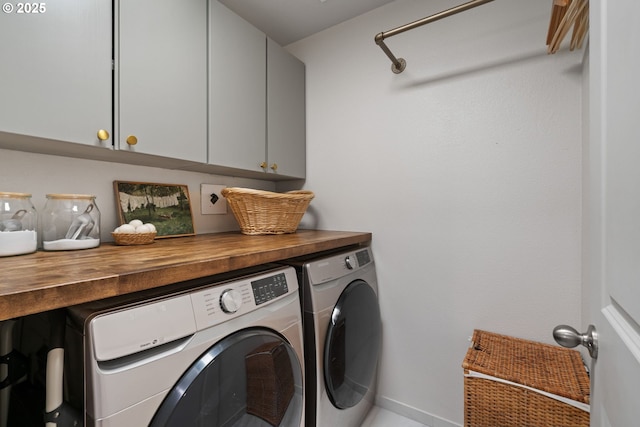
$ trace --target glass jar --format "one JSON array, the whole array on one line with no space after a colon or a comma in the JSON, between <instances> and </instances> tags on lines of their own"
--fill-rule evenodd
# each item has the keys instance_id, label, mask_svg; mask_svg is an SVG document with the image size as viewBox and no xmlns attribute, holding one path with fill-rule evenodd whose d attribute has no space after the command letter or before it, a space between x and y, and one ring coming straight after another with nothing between
<instances>
[{"instance_id":1,"label":"glass jar","mask_svg":"<svg viewBox=\"0 0 640 427\"><path fill-rule=\"evenodd\" d=\"M37 251L37 212L31 201L31 194L24 193L0 192L0 256L7 256L31 253Z\"/></svg>"},{"instance_id":2,"label":"glass jar","mask_svg":"<svg viewBox=\"0 0 640 427\"><path fill-rule=\"evenodd\" d=\"M78 194L46 194L47 200L41 216L42 228L42 248L47 251L86 249L100 246L100 212L95 202L95 196Z\"/></svg>"}]
</instances>

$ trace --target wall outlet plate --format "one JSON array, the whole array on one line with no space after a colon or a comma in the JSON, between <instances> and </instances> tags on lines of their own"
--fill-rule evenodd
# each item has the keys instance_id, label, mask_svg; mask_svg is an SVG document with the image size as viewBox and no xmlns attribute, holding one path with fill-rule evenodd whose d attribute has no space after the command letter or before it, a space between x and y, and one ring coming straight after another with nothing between
<instances>
[{"instance_id":1,"label":"wall outlet plate","mask_svg":"<svg viewBox=\"0 0 640 427\"><path fill-rule=\"evenodd\" d=\"M205 215L212 214L227 214L227 203L225 198L221 194L221 190L227 186L223 185L206 184L202 183L201 186L201 214Z\"/></svg>"}]
</instances>

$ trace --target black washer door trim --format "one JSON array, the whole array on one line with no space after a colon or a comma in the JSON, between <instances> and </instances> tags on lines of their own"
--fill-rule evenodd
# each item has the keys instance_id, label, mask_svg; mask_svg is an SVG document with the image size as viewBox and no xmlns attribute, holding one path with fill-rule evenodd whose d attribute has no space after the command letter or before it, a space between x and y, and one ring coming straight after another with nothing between
<instances>
[{"instance_id":1,"label":"black washer door trim","mask_svg":"<svg viewBox=\"0 0 640 427\"><path fill-rule=\"evenodd\" d=\"M294 378L301 378L302 367L290 344L281 336L273 331L261 328L248 328L229 335L212 346L191 365L165 397L149 425L151 427L217 426L227 425L228 415L219 415L223 412L244 412L236 410L246 407L246 382L245 355L258 344L273 342L283 343L287 349L292 370L297 373ZM291 405L303 406L301 396L294 396ZM294 425L300 426L301 415ZM231 350L236 346L238 354ZM303 384L294 384L301 388Z\"/></svg>"}]
</instances>

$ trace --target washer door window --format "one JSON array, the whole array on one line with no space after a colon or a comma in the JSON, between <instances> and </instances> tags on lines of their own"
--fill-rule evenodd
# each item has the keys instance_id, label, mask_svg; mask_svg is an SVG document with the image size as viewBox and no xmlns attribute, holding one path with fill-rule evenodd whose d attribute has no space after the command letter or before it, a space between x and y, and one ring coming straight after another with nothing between
<instances>
[{"instance_id":1,"label":"washer door window","mask_svg":"<svg viewBox=\"0 0 640 427\"><path fill-rule=\"evenodd\" d=\"M344 409L354 406L360 402L371 386L376 370L381 337L381 325L378 301L375 292L367 283L361 280L356 280L347 286L341 295L332 313L326 339L324 355L324 368L325 384L329 398L337 408Z\"/></svg>"},{"instance_id":2,"label":"washer door window","mask_svg":"<svg viewBox=\"0 0 640 427\"><path fill-rule=\"evenodd\" d=\"M300 427L303 403L302 394L302 374L301 365L292 347L280 336L267 330L247 329L233 334L214 345L187 370L166 397L149 426L178 427L269 426Z\"/></svg>"}]
</instances>

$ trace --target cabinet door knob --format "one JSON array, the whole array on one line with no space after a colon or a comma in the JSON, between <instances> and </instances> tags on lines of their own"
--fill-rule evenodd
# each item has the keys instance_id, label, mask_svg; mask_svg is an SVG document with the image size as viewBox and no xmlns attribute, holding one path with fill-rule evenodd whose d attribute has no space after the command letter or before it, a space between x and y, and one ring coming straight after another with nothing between
<instances>
[{"instance_id":1,"label":"cabinet door knob","mask_svg":"<svg viewBox=\"0 0 640 427\"><path fill-rule=\"evenodd\" d=\"M260 166L261 168L266 170L267 166L267 163L263 161L263 162L260 163Z\"/></svg>"},{"instance_id":2,"label":"cabinet door knob","mask_svg":"<svg viewBox=\"0 0 640 427\"><path fill-rule=\"evenodd\" d=\"M137 139L138 138L133 135L129 135L126 139L126 143L129 145L136 145L138 141Z\"/></svg>"},{"instance_id":3,"label":"cabinet door knob","mask_svg":"<svg viewBox=\"0 0 640 427\"><path fill-rule=\"evenodd\" d=\"M279 166L275 163L273 163L270 167L274 172L277 171L278 167Z\"/></svg>"},{"instance_id":4,"label":"cabinet door knob","mask_svg":"<svg viewBox=\"0 0 640 427\"><path fill-rule=\"evenodd\" d=\"M104 141L109 139L109 135L110 136L108 131L103 129L101 129L97 132L97 136L100 141Z\"/></svg>"}]
</instances>

